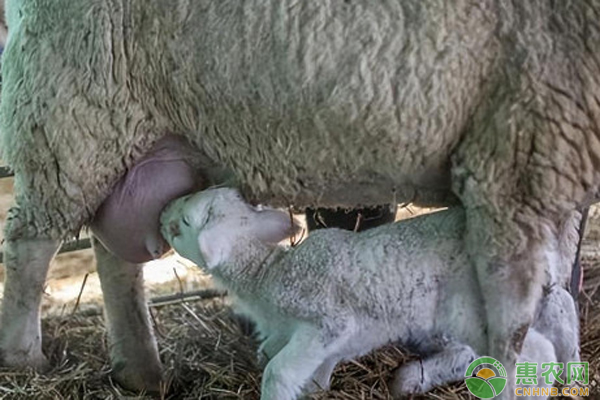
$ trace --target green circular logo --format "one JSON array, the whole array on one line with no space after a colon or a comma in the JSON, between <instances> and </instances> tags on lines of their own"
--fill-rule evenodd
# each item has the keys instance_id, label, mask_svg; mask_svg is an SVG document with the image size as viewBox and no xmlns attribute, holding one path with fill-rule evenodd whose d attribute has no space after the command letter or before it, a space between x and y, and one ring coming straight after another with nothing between
<instances>
[{"instance_id":1,"label":"green circular logo","mask_svg":"<svg viewBox=\"0 0 600 400\"><path fill-rule=\"evenodd\" d=\"M500 395L506 386L507 382L507 374L505 369L502 364L495 359L490 357L482 357L473 361L469 366L465 374L465 381L468 389L473 395L482 399L489 399Z\"/></svg>"}]
</instances>

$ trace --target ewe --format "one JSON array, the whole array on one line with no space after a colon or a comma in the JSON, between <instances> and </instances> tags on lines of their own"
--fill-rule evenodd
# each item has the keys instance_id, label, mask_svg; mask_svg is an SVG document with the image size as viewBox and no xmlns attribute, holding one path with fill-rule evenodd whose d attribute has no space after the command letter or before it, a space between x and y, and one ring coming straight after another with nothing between
<instances>
[{"instance_id":1,"label":"ewe","mask_svg":"<svg viewBox=\"0 0 600 400\"><path fill-rule=\"evenodd\" d=\"M355 207L409 201L447 205L460 202L466 211L465 250L474 262L485 305L488 335L487 353L504 363L510 375L540 298L547 263L572 212L597 200L600 189L600 80L600 23L600 0L547 1L331 0L294 2L278 0L6 0L6 21L10 29L3 60L0 111L0 157L15 170L16 204L5 223L6 279L0 330L1 365L42 367L47 361L42 352L39 307L48 265L62 241L89 225L120 180L148 157L157 142L170 134L184 138L187 147L231 172L245 196L273 206ZM118 259L100 256L104 263L99 269L106 299L129 294L122 302L106 302L113 365L120 382L132 388L156 389L161 367L141 291L141 274L118 275L125 268L137 268ZM170 179L156 179L149 173L130 190L153 194L155 187L165 195L150 202L151 208L128 203L129 217L157 228L161 203L178 194L164 192L176 174L163 171ZM148 240L150 256L162 250L161 240ZM107 243L110 252L126 258ZM108 251L98 244L98 254Z\"/></svg>"}]
</instances>

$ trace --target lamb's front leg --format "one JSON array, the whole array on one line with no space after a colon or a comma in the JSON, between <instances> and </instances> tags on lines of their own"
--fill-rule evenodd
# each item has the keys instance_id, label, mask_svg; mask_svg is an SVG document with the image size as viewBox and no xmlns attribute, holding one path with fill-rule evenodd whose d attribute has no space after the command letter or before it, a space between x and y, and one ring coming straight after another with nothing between
<instances>
[{"instance_id":1,"label":"lamb's front leg","mask_svg":"<svg viewBox=\"0 0 600 400\"><path fill-rule=\"evenodd\" d=\"M392 391L395 396L402 396L425 393L436 387L463 380L465 376L465 372L470 364L477 356L471 347L458 343L453 343L440 352L428 357L423 360L409 362L400 367L396 374L392 383Z\"/></svg>"},{"instance_id":2,"label":"lamb's front leg","mask_svg":"<svg viewBox=\"0 0 600 400\"><path fill-rule=\"evenodd\" d=\"M350 337L349 331L337 332L334 338L312 325L303 325L295 331L290 340L268 364L263 374L261 400L292 400L297 399L303 389L321 365L333 354L338 351Z\"/></svg>"},{"instance_id":3,"label":"lamb's front leg","mask_svg":"<svg viewBox=\"0 0 600 400\"><path fill-rule=\"evenodd\" d=\"M158 392L160 388L161 376L161 365L144 295L142 265L129 263L110 253L95 237L93 243L104 300L105 312L110 348L111 363L113 368L113 373L120 384L131 390L142 391Z\"/></svg>"},{"instance_id":4,"label":"lamb's front leg","mask_svg":"<svg viewBox=\"0 0 600 400\"><path fill-rule=\"evenodd\" d=\"M42 351L42 342L40 318L40 304L49 264L60 246L60 241L50 239L34 238L32 239L11 239L6 241L4 245L4 262L6 269L5 285L2 306L2 324L0 330L0 364L12 367L32 367L40 370L47 366L47 360Z\"/></svg>"}]
</instances>

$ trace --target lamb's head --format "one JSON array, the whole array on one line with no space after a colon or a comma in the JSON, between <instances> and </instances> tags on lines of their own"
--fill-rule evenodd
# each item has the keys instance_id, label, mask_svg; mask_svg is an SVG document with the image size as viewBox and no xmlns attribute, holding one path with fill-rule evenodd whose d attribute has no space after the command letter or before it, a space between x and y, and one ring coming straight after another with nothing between
<instances>
[{"instance_id":1,"label":"lamb's head","mask_svg":"<svg viewBox=\"0 0 600 400\"><path fill-rule=\"evenodd\" d=\"M235 247L254 240L264 244L275 244L297 232L298 227L287 213L269 208L258 208L246 203L235 189L227 188L213 188L173 200L161 214L161 231L163 236L178 253L203 267L212 268L228 260L232 251Z\"/></svg>"}]
</instances>

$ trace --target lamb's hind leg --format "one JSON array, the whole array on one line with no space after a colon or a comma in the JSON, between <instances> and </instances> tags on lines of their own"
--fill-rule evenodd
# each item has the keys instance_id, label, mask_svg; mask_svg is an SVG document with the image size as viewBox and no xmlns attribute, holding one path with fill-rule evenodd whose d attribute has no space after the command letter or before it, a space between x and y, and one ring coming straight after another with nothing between
<instances>
[{"instance_id":1,"label":"lamb's hind leg","mask_svg":"<svg viewBox=\"0 0 600 400\"><path fill-rule=\"evenodd\" d=\"M41 299L49 264L60 246L60 241L47 238L14 238L10 231L10 220L6 230L7 239L4 245L4 262L6 273L2 306L2 323L0 329L0 363L5 366L16 367L33 367L37 369L43 369L47 364L47 360L42 351L40 312ZM13 208L10 213L17 213L18 208Z\"/></svg>"},{"instance_id":2,"label":"lamb's hind leg","mask_svg":"<svg viewBox=\"0 0 600 400\"><path fill-rule=\"evenodd\" d=\"M470 346L455 343L440 352L428 357L424 360L414 361L405 364L397 371L392 384L392 391L395 396L400 396L424 393L436 387L464 379L464 375L469 365L477 356Z\"/></svg>"},{"instance_id":3,"label":"lamb's hind leg","mask_svg":"<svg viewBox=\"0 0 600 400\"><path fill-rule=\"evenodd\" d=\"M126 262L109 252L98 240L94 238L93 245L97 262L97 268L101 283L104 298L105 312L113 371L115 377L121 385L129 389L156 392L160 390L161 374L161 364L155 339L150 321L148 309L144 296L142 264L134 264Z\"/></svg>"}]
</instances>

